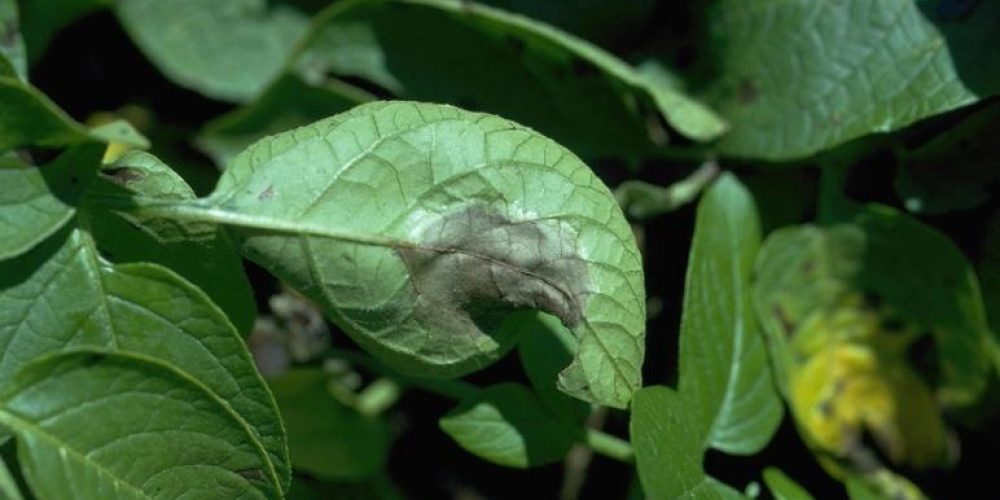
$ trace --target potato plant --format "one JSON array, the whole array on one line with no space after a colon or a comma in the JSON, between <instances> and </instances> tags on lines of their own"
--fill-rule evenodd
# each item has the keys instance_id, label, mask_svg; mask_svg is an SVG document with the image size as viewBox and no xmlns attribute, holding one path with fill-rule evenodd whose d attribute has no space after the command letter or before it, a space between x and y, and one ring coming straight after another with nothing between
<instances>
[{"instance_id":1,"label":"potato plant","mask_svg":"<svg viewBox=\"0 0 1000 500\"><path fill-rule=\"evenodd\" d=\"M469 498L526 495L544 498L926 498L988 481L974 464L991 460L996 433L1000 347L992 324L1000 310L1000 230L996 188L1000 2L942 0L490 1L438 0L0 0L0 492L6 498Z\"/></svg>"}]
</instances>

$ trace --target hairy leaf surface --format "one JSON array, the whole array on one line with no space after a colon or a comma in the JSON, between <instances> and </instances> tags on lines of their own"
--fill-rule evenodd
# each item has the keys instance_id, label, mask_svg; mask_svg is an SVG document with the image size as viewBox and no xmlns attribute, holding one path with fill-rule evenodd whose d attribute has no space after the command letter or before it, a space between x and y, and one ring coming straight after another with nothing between
<instances>
[{"instance_id":1,"label":"hairy leaf surface","mask_svg":"<svg viewBox=\"0 0 1000 500\"><path fill-rule=\"evenodd\" d=\"M280 498L280 489L269 469L268 457L255 435L227 404L195 380L150 358L96 351L76 351L41 358L26 365L14 378L4 383L0 398L0 424L15 433L19 440L19 460L32 491L40 498Z\"/></svg>"}]
</instances>

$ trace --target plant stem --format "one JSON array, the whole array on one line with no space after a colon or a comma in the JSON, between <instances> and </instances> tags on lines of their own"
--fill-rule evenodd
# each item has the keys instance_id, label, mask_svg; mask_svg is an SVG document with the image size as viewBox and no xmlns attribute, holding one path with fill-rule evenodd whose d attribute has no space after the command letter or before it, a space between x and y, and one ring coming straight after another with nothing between
<instances>
[{"instance_id":1,"label":"plant stem","mask_svg":"<svg viewBox=\"0 0 1000 500\"><path fill-rule=\"evenodd\" d=\"M584 443L596 453L615 460L626 463L634 463L634 450L629 442L596 429L591 429L587 428L585 436Z\"/></svg>"},{"instance_id":2,"label":"plant stem","mask_svg":"<svg viewBox=\"0 0 1000 500\"><path fill-rule=\"evenodd\" d=\"M336 348L325 351L326 355L354 363L359 366L380 374L389 383L393 384L397 393L394 397L398 398L402 388L413 387L457 401L474 395L480 391L480 387L459 379L430 379L414 377L396 372L378 360L360 352ZM582 443L603 456L629 464L634 462L634 452L629 442L596 429L587 428ZM370 389L381 391L385 389L371 387L380 382L378 380L374 382L359 395L359 408L366 408L365 395ZM375 400L374 407L378 408L378 400L385 396L376 394L371 396ZM379 413L396 401L392 400L386 408L380 408Z\"/></svg>"},{"instance_id":3,"label":"plant stem","mask_svg":"<svg viewBox=\"0 0 1000 500\"><path fill-rule=\"evenodd\" d=\"M363 414L372 417L376 416L382 413L397 402L402 393L401 389L397 383L392 379L385 376L374 381L358 394L356 407Z\"/></svg>"}]
</instances>

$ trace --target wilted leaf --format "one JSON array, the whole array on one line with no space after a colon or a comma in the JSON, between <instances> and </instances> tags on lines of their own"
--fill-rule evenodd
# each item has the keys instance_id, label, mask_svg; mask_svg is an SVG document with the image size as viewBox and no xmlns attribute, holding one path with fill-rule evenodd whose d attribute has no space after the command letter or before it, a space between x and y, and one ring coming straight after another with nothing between
<instances>
[{"instance_id":1,"label":"wilted leaf","mask_svg":"<svg viewBox=\"0 0 1000 500\"><path fill-rule=\"evenodd\" d=\"M151 358L95 351L76 351L42 358L26 365L12 380L5 381L0 398L0 424L14 432L19 438L19 460L32 491L40 498L272 498L281 497L280 488L260 441L224 401L193 379Z\"/></svg>"}]
</instances>

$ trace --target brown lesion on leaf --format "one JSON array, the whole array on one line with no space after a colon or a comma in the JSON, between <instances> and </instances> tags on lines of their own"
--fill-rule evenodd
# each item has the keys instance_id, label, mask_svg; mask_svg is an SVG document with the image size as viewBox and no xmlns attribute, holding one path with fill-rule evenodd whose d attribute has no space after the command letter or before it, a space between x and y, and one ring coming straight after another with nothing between
<instances>
[{"instance_id":1,"label":"brown lesion on leaf","mask_svg":"<svg viewBox=\"0 0 1000 500\"><path fill-rule=\"evenodd\" d=\"M759 97L760 93L758 87L752 79L748 77L745 77L740 79L737 85L737 99L741 105L749 105L755 102Z\"/></svg>"},{"instance_id":2,"label":"brown lesion on leaf","mask_svg":"<svg viewBox=\"0 0 1000 500\"><path fill-rule=\"evenodd\" d=\"M137 182L143 180L146 175L144 171L140 169L131 167L124 166L120 167L109 168L101 170L101 176L110 181L120 186L126 187L131 183Z\"/></svg>"},{"instance_id":3,"label":"brown lesion on leaf","mask_svg":"<svg viewBox=\"0 0 1000 500\"><path fill-rule=\"evenodd\" d=\"M582 323L588 279L587 266L577 253L576 234L567 224L552 220L513 221L481 205L472 205L443 216L420 231L418 236L419 246L397 250L409 269L412 284L419 297L416 315L419 321L437 331L459 333L474 333L488 330L511 311L522 309L540 310L558 317L569 328Z\"/></svg>"},{"instance_id":4,"label":"brown lesion on leaf","mask_svg":"<svg viewBox=\"0 0 1000 500\"><path fill-rule=\"evenodd\" d=\"M13 47L18 44L20 29L20 25L17 19L10 19L0 25L0 45L7 47Z\"/></svg>"}]
</instances>

